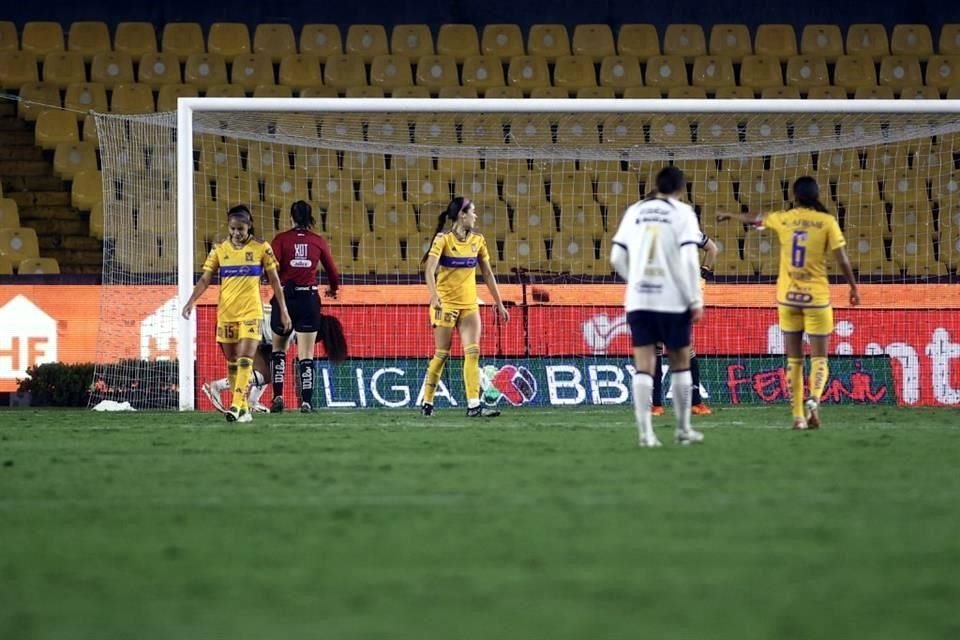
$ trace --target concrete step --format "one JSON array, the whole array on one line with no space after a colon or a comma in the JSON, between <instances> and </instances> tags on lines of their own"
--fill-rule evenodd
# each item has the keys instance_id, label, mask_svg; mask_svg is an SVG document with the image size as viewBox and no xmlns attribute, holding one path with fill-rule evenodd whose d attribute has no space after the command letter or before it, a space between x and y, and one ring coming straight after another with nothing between
<instances>
[{"instance_id":1,"label":"concrete step","mask_svg":"<svg viewBox=\"0 0 960 640\"><path fill-rule=\"evenodd\" d=\"M53 175L39 176L8 176L3 179L3 189L4 193L17 191L26 192L58 191L61 192L68 190L63 180Z\"/></svg>"},{"instance_id":2,"label":"concrete step","mask_svg":"<svg viewBox=\"0 0 960 640\"><path fill-rule=\"evenodd\" d=\"M7 145L26 145L33 146L35 141L34 131L30 130L4 130L0 132L0 144Z\"/></svg>"},{"instance_id":3,"label":"concrete step","mask_svg":"<svg viewBox=\"0 0 960 640\"><path fill-rule=\"evenodd\" d=\"M16 103L11 101L6 101L0 100L0 117L16 117Z\"/></svg>"},{"instance_id":4,"label":"concrete step","mask_svg":"<svg viewBox=\"0 0 960 640\"><path fill-rule=\"evenodd\" d=\"M0 161L5 160L45 160L44 151L38 147L34 146L5 146L0 148Z\"/></svg>"},{"instance_id":5,"label":"concrete step","mask_svg":"<svg viewBox=\"0 0 960 640\"><path fill-rule=\"evenodd\" d=\"M89 229L87 224L87 229L75 235L52 234L42 233L38 230L38 243L41 249L50 250L68 250L84 252L85 251L102 251L100 241L87 235Z\"/></svg>"},{"instance_id":6,"label":"concrete step","mask_svg":"<svg viewBox=\"0 0 960 640\"><path fill-rule=\"evenodd\" d=\"M33 206L69 206L71 203L71 194L67 191L48 191L40 192L18 191L8 191L6 185L4 185L4 197L10 198L16 201L20 209Z\"/></svg>"},{"instance_id":7,"label":"concrete step","mask_svg":"<svg viewBox=\"0 0 960 640\"><path fill-rule=\"evenodd\" d=\"M64 267L68 267L69 273L99 273L102 269L102 251L83 251L56 249L49 250L41 250L42 256L56 258L61 267L61 271L64 271Z\"/></svg>"},{"instance_id":8,"label":"concrete step","mask_svg":"<svg viewBox=\"0 0 960 640\"><path fill-rule=\"evenodd\" d=\"M32 220L21 220L25 226L29 226L37 230L38 234L42 234L45 236L62 236L66 238L79 235L88 235L90 230L88 222L77 217L71 220L62 219Z\"/></svg>"},{"instance_id":9,"label":"concrete step","mask_svg":"<svg viewBox=\"0 0 960 640\"><path fill-rule=\"evenodd\" d=\"M9 177L22 176L49 176L54 172L51 164L42 159L37 160L0 160L0 175Z\"/></svg>"},{"instance_id":10,"label":"concrete step","mask_svg":"<svg viewBox=\"0 0 960 640\"><path fill-rule=\"evenodd\" d=\"M19 213L22 220L50 221L55 220L70 221L84 219L78 210L68 206L25 206L19 208Z\"/></svg>"},{"instance_id":11,"label":"concrete step","mask_svg":"<svg viewBox=\"0 0 960 640\"><path fill-rule=\"evenodd\" d=\"M0 120L0 132L7 131L27 131L31 130L31 124L17 117L2 117Z\"/></svg>"}]
</instances>

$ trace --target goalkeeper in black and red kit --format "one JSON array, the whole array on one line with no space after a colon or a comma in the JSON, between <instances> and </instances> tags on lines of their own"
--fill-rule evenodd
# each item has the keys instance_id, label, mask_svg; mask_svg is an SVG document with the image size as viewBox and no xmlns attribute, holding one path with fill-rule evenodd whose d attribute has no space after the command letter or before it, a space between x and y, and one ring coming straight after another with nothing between
<instances>
[{"instance_id":1,"label":"goalkeeper in black and red kit","mask_svg":"<svg viewBox=\"0 0 960 640\"><path fill-rule=\"evenodd\" d=\"M311 412L314 384L314 349L318 337L323 344L328 358L333 363L343 362L347 354L347 346L341 323L335 317L322 314L319 292L319 267L326 272L328 284L326 295L335 298L340 287L340 277L326 239L313 231L315 223L310 204L301 200L290 206L294 228L278 234L271 243L279 266L278 271L292 324L292 331L285 331L273 321L272 384L273 396L271 412L283 412L283 389L286 367L286 351L292 336L296 335L301 402L300 411ZM271 318L279 318L279 314L271 314Z\"/></svg>"}]
</instances>

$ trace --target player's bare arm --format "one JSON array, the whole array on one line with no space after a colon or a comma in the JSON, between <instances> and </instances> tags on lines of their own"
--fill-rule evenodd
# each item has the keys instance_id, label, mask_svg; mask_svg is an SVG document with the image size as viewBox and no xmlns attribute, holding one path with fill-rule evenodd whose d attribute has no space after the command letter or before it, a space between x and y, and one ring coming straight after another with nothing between
<instances>
[{"instance_id":1,"label":"player's bare arm","mask_svg":"<svg viewBox=\"0 0 960 640\"><path fill-rule=\"evenodd\" d=\"M717 213L716 217L718 221L724 221L732 219L736 219L744 224L752 225L757 224L762 221L764 214L763 212L749 212L745 213L739 212L729 212L721 211Z\"/></svg>"},{"instance_id":2,"label":"player's bare arm","mask_svg":"<svg viewBox=\"0 0 960 640\"><path fill-rule=\"evenodd\" d=\"M488 289L495 302L495 311L505 323L509 320L509 314L503 302L495 276L488 260L480 260L480 266L481 274Z\"/></svg>"},{"instance_id":3,"label":"player's bare arm","mask_svg":"<svg viewBox=\"0 0 960 640\"><path fill-rule=\"evenodd\" d=\"M184 305L182 311L182 317L188 320L198 300L209 286L212 280L213 275L212 271L205 270L197 282L189 299Z\"/></svg>"},{"instance_id":4,"label":"player's bare arm","mask_svg":"<svg viewBox=\"0 0 960 640\"><path fill-rule=\"evenodd\" d=\"M430 294L430 299L429 303L432 308L438 308L442 305L438 295L437 290L436 271L439 264L439 257L434 255L428 255L425 264L425 278L427 287Z\"/></svg>"},{"instance_id":5,"label":"player's bare arm","mask_svg":"<svg viewBox=\"0 0 960 640\"><path fill-rule=\"evenodd\" d=\"M701 268L706 270L712 272L718 256L719 254L719 246L711 239L707 239L707 241L703 248L705 252L704 260L701 265Z\"/></svg>"},{"instance_id":6,"label":"player's bare arm","mask_svg":"<svg viewBox=\"0 0 960 640\"><path fill-rule=\"evenodd\" d=\"M281 314L281 324L285 332L289 332L292 328L292 322L287 309L282 285L277 272L274 268L267 272L268 280L271 286Z\"/></svg>"},{"instance_id":7,"label":"player's bare arm","mask_svg":"<svg viewBox=\"0 0 960 640\"><path fill-rule=\"evenodd\" d=\"M834 250L834 256L850 288L849 295L849 301L852 306L858 306L861 302L856 279L848 256L845 247L840 247Z\"/></svg>"}]
</instances>

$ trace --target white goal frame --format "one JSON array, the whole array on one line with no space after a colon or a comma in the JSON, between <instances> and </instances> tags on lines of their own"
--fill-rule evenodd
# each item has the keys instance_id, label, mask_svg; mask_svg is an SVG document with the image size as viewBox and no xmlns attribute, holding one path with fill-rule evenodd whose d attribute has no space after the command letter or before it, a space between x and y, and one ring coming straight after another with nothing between
<instances>
[{"instance_id":1,"label":"white goal frame","mask_svg":"<svg viewBox=\"0 0 960 640\"><path fill-rule=\"evenodd\" d=\"M777 100L747 99L719 100L713 99L466 99L274 98L206 98L191 97L177 99L177 231L178 237L177 296L181 305L188 299L194 286L193 117L195 112L256 112L411 113L590 113L605 114L628 113L670 114L786 114L790 113L871 114L960 114L960 100L814 100L792 99ZM196 359L196 314L187 320L178 314L179 410L193 410L195 406L195 380L193 363Z\"/></svg>"}]
</instances>

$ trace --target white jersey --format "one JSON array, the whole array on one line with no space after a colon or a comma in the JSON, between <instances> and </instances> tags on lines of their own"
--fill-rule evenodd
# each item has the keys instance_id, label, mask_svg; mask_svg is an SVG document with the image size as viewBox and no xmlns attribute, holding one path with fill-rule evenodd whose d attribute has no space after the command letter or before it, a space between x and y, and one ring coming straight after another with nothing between
<instances>
[{"instance_id":1,"label":"white jersey","mask_svg":"<svg viewBox=\"0 0 960 640\"><path fill-rule=\"evenodd\" d=\"M626 251L628 261L625 276L627 280L625 311L644 310L671 313L682 313L690 308L703 305L699 284L699 260L698 249L705 241L692 207L674 198L656 197L638 202L627 208L612 242Z\"/></svg>"}]
</instances>

